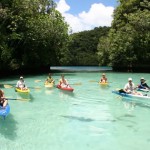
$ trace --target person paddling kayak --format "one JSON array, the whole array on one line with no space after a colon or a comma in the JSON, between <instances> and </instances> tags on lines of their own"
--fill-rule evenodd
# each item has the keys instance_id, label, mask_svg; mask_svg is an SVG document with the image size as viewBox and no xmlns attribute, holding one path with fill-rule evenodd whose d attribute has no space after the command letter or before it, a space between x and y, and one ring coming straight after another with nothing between
<instances>
[{"instance_id":1,"label":"person paddling kayak","mask_svg":"<svg viewBox=\"0 0 150 150\"><path fill-rule=\"evenodd\" d=\"M54 80L51 75L51 74L50 72L45 82L46 83L53 83L53 85L55 81Z\"/></svg>"},{"instance_id":2,"label":"person paddling kayak","mask_svg":"<svg viewBox=\"0 0 150 150\"><path fill-rule=\"evenodd\" d=\"M27 88L26 84L25 86L25 82L22 75L21 77L20 75L20 78L16 85L16 88L18 88L22 90L26 90Z\"/></svg>"},{"instance_id":3,"label":"person paddling kayak","mask_svg":"<svg viewBox=\"0 0 150 150\"><path fill-rule=\"evenodd\" d=\"M9 101L5 99L4 93L1 89L0 91L0 105L3 109L4 108L7 106L8 102Z\"/></svg>"},{"instance_id":4,"label":"person paddling kayak","mask_svg":"<svg viewBox=\"0 0 150 150\"><path fill-rule=\"evenodd\" d=\"M135 91L136 88L133 82L132 83L132 78L128 78L128 83L126 83L124 87L124 91L129 94L142 95L144 95L142 93L138 92Z\"/></svg>"},{"instance_id":5,"label":"person paddling kayak","mask_svg":"<svg viewBox=\"0 0 150 150\"><path fill-rule=\"evenodd\" d=\"M145 89L150 90L150 88L145 81L146 81L143 77L140 79L140 83L137 87L141 89Z\"/></svg>"},{"instance_id":6,"label":"person paddling kayak","mask_svg":"<svg viewBox=\"0 0 150 150\"><path fill-rule=\"evenodd\" d=\"M62 73L61 78L59 81L59 86L64 87L62 88L66 87L69 87L69 83L68 83L67 79L65 79L63 74Z\"/></svg>"},{"instance_id":7,"label":"person paddling kayak","mask_svg":"<svg viewBox=\"0 0 150 150\"><path fill-rule=\"evenodd\" d=\"M105 74L106 73L103 73L101 79L100 78L100 83L107 83L107 78Z\"/></svg>"}]
</instances>

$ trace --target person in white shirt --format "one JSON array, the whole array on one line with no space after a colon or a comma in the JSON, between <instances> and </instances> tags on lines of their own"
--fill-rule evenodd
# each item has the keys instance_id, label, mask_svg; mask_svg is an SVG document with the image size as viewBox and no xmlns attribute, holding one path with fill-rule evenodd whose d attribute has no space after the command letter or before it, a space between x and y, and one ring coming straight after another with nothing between
<instances>
[{"instance_id":1,"label":"person in white shirt","mask_svg":"<svg viewBox=\"0 0 150 150\"><path fill-rule=\"evenodd\" d=\"M67 79L65 79L63 74L62 73L61 78L59 81L59 86L65 88L69 87L69 83L68 83Z\"/></svg>"},{"instance_id":2,"label":"person in white shirt","mask_svg":"<svg viewBox=\"0 0 150 150\"><path fill-rule=\"evenodd\" d=\"M124 87L124 91L129 94L144 95L142 93L138 92L135 91L136 88L133 82L132 83L132 78L128 78L128 83L126 83L126 85Z\"/></svg>"},{"instance_id":3,"label":"person in white shirt","mask_svg":"<svg viewBox=\"0 0 150 150\"><path fill-rule=\"evenodd\" d=\"M128 78L128 83L126 83L125 87L124 85L124 90L126 93L130 93L130 95L133 91L134 93L135 87L135 86L133 82L132 83L132 78Z\"/></svg>"},{"instance_id":4,"label":"person in white shirt","mask_svg":"<svg viewBox=\"0 0 150 150\"><path fill-rule=\"evenodd\" d=\"M16 85L16 87L21 89L22 90L27 89L27 85L26 87L25 82L22 76L20 76L20 78Z\"/></svg>"}]
</instances>

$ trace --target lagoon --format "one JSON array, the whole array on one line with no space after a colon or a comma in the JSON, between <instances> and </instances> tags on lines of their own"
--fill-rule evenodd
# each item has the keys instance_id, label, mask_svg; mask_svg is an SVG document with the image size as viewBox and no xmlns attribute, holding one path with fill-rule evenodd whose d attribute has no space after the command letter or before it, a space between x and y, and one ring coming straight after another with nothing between
<instances>
[{"instance_id":1,"label":"lagoon","mask_svg":"<svg viewBox=\"0 0 150 150\"><path fill-rule=\"evenodd\" d=\"M74 89L74 93L68 92L64 92L54 87L52 88L44 88L44 82L47 77L47 74L33 75L29 76L29 75L24 76L27 86L32 87L29 95L21 95L15 92L14 88L5 88L2 84L15 85L19 77L15 76L0 79L1 87L5 92L5 96L15 98L30 98L31 100L26 102L17 100L15 101L8 101L11 108L11 113L6 117L6 121L0 118L0 149L5 150L39 150L43 149L60 150L134 150L140 150L150 146L150 139L149 135L150 131L150 122L149 118L150 110L150 101L130 101L123 100L112 92L112 90L123 87L129 77L133 78L133 83L138 84L141 77L144 77L147 81L148 84L150 80L150 74L146 73L139 73L105 72L109 81L109 86L101 86L97 83L102 73L100 72L66 72L65 76ZM52 73L57 85L61 73ZM38 80L42 82L34 82Z\"/></svg>"}]
</instances>

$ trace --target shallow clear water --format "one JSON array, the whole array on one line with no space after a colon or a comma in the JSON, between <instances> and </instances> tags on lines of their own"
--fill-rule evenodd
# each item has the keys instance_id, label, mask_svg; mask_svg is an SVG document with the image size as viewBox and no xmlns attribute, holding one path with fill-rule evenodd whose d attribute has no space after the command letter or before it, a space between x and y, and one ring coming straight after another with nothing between
<instances>
[{"instance_id":1,"label":"shallow clear water","mask_svg":"<svg viewBox=\"0 0 150 150\"><path fill-rule=\"evenodd\" d=\"M65 77L67 78L74 89L74 93L64 92L56 88L44 88L44 81L47 77L47 74L32 76L24 76L26 83L31 90L30 95L21 95L15 92L13 88L6 88L0 87L5 91L5 96L13 98L30 98L31 100L27 102L17 100L9 101L11 111L6 120L0 119L0 150L39 150L43 149L60 150L135 150L140 150L150 146L150 121L149 117L150 111L150 101L128 101L119 97L111 92L112 90L123 87L127 81L128 77L132 77L135 84L138 84L140 78L142 77L146 78L149 83L150 79L150 74L138 73L116 73L110 72L106 73L109 81L109 86L101 86L96 83L100 79L101 73L80 73L66 73ZM16 83L19 77L13 77L10 79L1 79L0 83L12 85ZM53 77L57 84L60 74L54 72ZM41 80L41 82L33 82L36 80ZM40 89L36 88L40 86Z\"/></svg>"}]
</instances>

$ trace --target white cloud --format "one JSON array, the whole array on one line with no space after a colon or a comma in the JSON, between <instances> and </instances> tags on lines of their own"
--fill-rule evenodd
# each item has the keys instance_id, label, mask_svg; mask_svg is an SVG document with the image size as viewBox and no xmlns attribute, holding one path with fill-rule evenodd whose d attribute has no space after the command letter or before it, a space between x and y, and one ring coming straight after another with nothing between
<instances>
[{"instance_id":1,"label":"white cloud","mask_svg":"<svg viewBox=\"0 0 150 150\"><path fill-rule=\"evenodd\" d=\"M64 12L65 14L65 12L70 10L70 6L67 4L65 0L60 0L57 4L57 10L63 14Z\"/></svg>"},{"instance_id":2,"label":"white cloud","mask_svg":"<svg viewBox=\"0 0 150 150\"><path fill-rule=\"evenodd\" d=\"M65 18L65 20L70 26L73 32L78 32L86 30L90 30L94 28L94 27L105 26L111 26L112 18L113 20L112 16L114 9L114 7L109 7L102 5L104 4L98 3L92 4L91 7L88 12L83 11L76 16L75 16L72 14L66 12L70 10L70 7L66 2L65 0L60 0L57 4L57 10L60 11Z\"/></svg>"}]
</instances>

